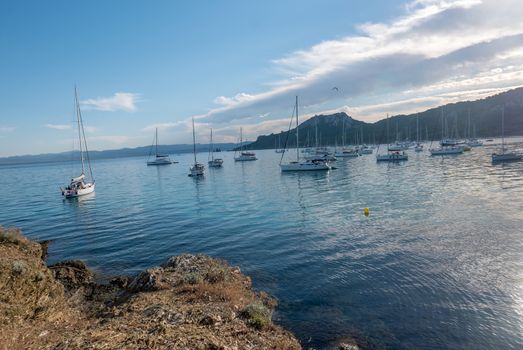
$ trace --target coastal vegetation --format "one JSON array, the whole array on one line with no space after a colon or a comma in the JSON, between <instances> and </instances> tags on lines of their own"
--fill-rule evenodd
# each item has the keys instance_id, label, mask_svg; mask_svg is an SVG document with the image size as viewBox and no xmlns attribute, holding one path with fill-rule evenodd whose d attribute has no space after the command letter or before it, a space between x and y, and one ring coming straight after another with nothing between
<instances>
[{"instance_id":1,"label":"coastal vegetation","mask_svg":"<svg viewBox=\"0 0 523 350\"><path fill-rule=\"evenodd\" d=\"M276 301L266 293L253 291L250 278L241 273L240 268L230 266L226 262L206 256L186 254L172 257L159 266L148 269L133 277L121 276L112 278L108 283L99 283L94 275L82 261L67 261L47 266L43 258L46 253L45 245L26 239L19 230L0 228L0 349L77 349L81 348L116 349L301 349L300 345L293 335L271 322L272 311L276 306Z\"/></svg>"}]
</instances>

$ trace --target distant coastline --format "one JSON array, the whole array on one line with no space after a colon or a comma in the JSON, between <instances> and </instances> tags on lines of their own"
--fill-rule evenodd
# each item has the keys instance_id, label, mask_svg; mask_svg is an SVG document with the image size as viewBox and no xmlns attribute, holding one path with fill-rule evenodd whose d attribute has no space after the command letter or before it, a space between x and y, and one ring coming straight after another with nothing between
<instances>
[{"instance_id":1,"label":"distant coastline","mask_svg":"<svg viewBox=\"0 0 523 350\"><path fill-rule=\"evenodd\" d=\"M70 152L53 153L30 155L9 156L0 158L0 166L11 165L49 163L54 163L67 162L73 159L79 159L78 151ZM123 158L128 157L147 157L152 146L141 146L134 148L126 148L109 150L93 151L88 152L92 160L103 159ZM174 145L159 145L158 150L162 153L174 155L178 154L193 153L193 148L192 144L176 144ZM239 145L235 143L215 143L214 148L223 151L230 151ZM209 152L210 144L196 144L197 152ZM249 142L244 142L248 144Z\"/></svg>"}]
</instances>

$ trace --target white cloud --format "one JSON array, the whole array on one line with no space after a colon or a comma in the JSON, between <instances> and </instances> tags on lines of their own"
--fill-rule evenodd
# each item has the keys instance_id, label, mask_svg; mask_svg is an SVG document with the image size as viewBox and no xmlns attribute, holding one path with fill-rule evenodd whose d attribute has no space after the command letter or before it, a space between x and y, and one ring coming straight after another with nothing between
<instances>
[{"instance_id":1,"label":"white cloud","mask_svg":"<svg viewBox=\"0 0 523 350\"><path fill-rule=\"evenodd\" d=\"M226 106L235 104L239 102L247 101L251 100L254 96L244 93L239 93L232 97L219 96L213 101L217 104Z\"/></svg>"},{"instance_id":2,"label":"white cloud","mask_svg":"<svg viewBox=\"0 0 523 350\"><path fill-rule=\"evenodd\" d=\"M12 132L16 130L16 128L14 127L2 126L4 127L0 127L0 132L5 133L7 133Z\"/></svg>"},{"instance_id":3,"label":"white cloud","mask_svg":"<svg viewBox=\"0 0 523 350\"><path fill-rule=\"evenodd\" d=\"M147 126L143 128L143 131L154 131L155 129L162 130L166 130L174 128L179 127L182 125L186 124L186 121L179 121L177 122L169 122L152 124Z\"/></svg>"},{"instance_id":4,"label":"white cloud","mask_svg":"<svg viewBox=\"0 0 523 350\"><path fill-rule=\"evenodd\" d=\"M133 112L137 110L136 104L140 98L140 94L132 93L120 92L116 92L113 96L109 97L100 97L81 101L81 105L85 106L85 107L103 111L115 111L122 110L128 112Z\"/></svg>"},{"instance_id":5,"label":"white cloud","mask_svg":"<svg viewBox=\"0 0 523 350\"><path fill-rule=\"evenodd\" d=\"M58 130L67 130L72 128L72 125L68 124L46 124L45 127L48 128Z\"/></svg>"},{"instance_id":6,"label":"white cloud","mask_svg":"<svg viewBox=\"0 0 523 350\"><path fill-rule=\"evenodd\" d=\"M386 107L391 114L428 108L447 101L457 101L461 98L482 97L510 87L523 85L523 66L521 59L523 48L523 6L515 6L512 0L415 0L405 5L405 15L383 23L366 23L359 25L360 35L325 41L306 49L297 51L272 61L277 72L286 72L282 79L270 83L270 89L257 94L241 93L229 98L222 96L214 100L219 106L198 117L200 121L223 127L228 123L257 124L260 119L255 117L271 113L263 121L283 119L292 109L295 94L300 96L300 104L304 114L341 109L335 106L350 106L351 115L369 121L373 121L384 116ZM333 91L332 86L339 87L339 92Z\"/></svg>"}]
</instances>

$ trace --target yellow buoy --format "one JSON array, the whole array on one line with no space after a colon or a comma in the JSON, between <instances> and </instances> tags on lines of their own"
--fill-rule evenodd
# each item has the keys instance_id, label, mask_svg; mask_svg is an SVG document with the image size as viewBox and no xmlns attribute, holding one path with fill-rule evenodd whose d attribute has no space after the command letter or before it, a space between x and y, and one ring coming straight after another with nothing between
<instances>
[{"instance_id":1,"label":"yellow buoy","mask_svg":"<svg viewBox=\"0 0 523 350\"><path fill-rule=\"evenodd\" d=\"M365 216L369 216L369 214L370 212L368 207L365 207L363 210L363 212Z\"/></svg>"}]
</instances>

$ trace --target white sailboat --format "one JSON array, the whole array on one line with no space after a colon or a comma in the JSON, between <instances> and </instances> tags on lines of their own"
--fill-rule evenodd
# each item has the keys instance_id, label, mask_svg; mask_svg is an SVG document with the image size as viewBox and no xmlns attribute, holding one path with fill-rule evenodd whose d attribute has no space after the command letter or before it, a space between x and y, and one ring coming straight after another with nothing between
<instances>
[{"instance_id":1,"label":"white sailboat","mask_svg":"<svg viewBox=\"0 0 523 350\"><path fill-rule=\"evenodd\" d=\"M169 165L173 163L168 155L159 154L158 151L158 132L157 127L155 133L155 138L153 143L155 146L155 158L151 160L151 158L150 160L151 154L149 154L149 157L147 163L148 166L159 165Z\"/></svg>"},{"instance_id":2,"label":"white sailboat","mask_svg":"<svg viewBox=\"0 0 523 350\"><path fill-rule=\"evenodd\" d=\"M379 145L376 156L376 161L379 162L391 162L404 161L408 160L408 155L404 151L400 149L396 150L397 149L392 148L390 144L388 144L387 147L387 152L389 153L383 154L379 154ZM389 139L389 118L387 114L387 143Z\"/></svg>"},{"instance_id":3,"label":"white sailboat","mask_svg":"<svg viewBox=\"0 0 523 350\"><path fill-rule=\"evenodd\" d=\"M442 139L440 142L440 148L433 148L429 149L431 156L450 155L455 155L464 153L464 148L458 145L458 141L454 139L448 137L444 138L445 130L445 121L443 115L443 109L441 109L442 135Z\"/></svg>"},{"instance_id":4,"label":"white sailboat","mask_svg":"<svg viewBox=\"0 0 523 350\"><path fill-rule=\"evenodd\" d=\"M417 140L416 145L414 148L415 152L422 152L423 150L423 144L420 143L419 126L419 113L417 114L416 125L416 134Z\"/></svg>"},{"instance_id":5,"label":"white sailboat","mask_svg":"<svg viewBox=\"0 0 523 350\"><path fill-rule=\"evenodd\" d=\"M276 139L275 142L275 153L284 153L284 149L281 148L281 135L282 134L278 135L278 144L276 148Z\"/></svg>"},{"instance_id":6,"label":"white sailboat","mask_svg":"<svg viewBox=\"0 0 523 350\"><path fill-rule=\"evenodd\" d=\"M280 163L280 167L282 172L300 171L309 171L330 170L331 168L330 164L326 161L313 159L314 160L306 160L302 161L300 160L299 139L299 128L298 105L298 96L296 96L296 101L294 110L296 115L296 161L291 161L286 164L282 164L283 154ZM292 119L294 116L294 112L292 117L291 115L291 126L292 124Z\"/></svg>"},{"instance_id":7,"label":"white sailboat","mask_svg":"<svg viewBox=\"0 0 523 350\"><path fill-rule=\"evenodd\" d=\"M343 158L356 157L360 156L358 149L345 147L345 117L343 117L342 124L342 146L341 150L335 152L334 156L337 158Z\"/></svg>"},{"instance_id":8,"label":"white sailboat","mask_svg":"<svg viewBox=\"0 0 523 350\"><path fill-rule=\"evenodd\" d=\"M234 160L237 161L253 161L257 160L255 153L248 151L244 151L243 148L242 129L241 127L240 130L240 153L237 157L235 152Z\"/></svg>"},{"instance_id":9,"label":"white sailboat","mask_svg":"<svg viewBox=\"0 0 523 350\"><path fill-rule=\"evenodd\" d=\"M223 159L219 158L214 158L214 152L213 135L212 130L211 128L210 141L209 158L208 162L208 166L210 167L217 168L222 167L223 161Z\"/></svg>"},{"instance_id":10,"label":"white sailboat","mask_svg":"<svg viewBox=\"0 0 523 350\"><path fill-rule=\"evenodd\" d=\"M471 121L470 108L468 111L468 141L467 139L466 144L470 147L479 147L483 146L483 143L479 140L477 139L476 134L476 127L474 123L473 127L473 131L471 135Z\"/></svg>"},{"instance_id":11,"label":"white sailboat","mask_svg":"<svg viewBox=\"0 0 523 350\"><path fill-rule=\"evenodd\" d=\"M197 162L196 153L195 131L194 124L194 118L192 119L193 137L193 147L194 163L192 167L190 168L190 172L189 176L194 177L199 177L204 175L204 169L205 169L204 165Z\"/></svg>"},{"instance_id":12,"label":"white sailboat","mask_svg":"<svg viewBox=\"0 0 523 350\"><path fill-rule=\"evenodd\" d=\"M505 109L503 104L502 111L502 148L500 153L493 153L492 156L492 163L507 162L518 161L522 160L523 156L523 155L519 154L515 152L507 152L505 147L504 138L504 115Z\"/></svg>"},{"instance_id":13,"label":"white sailboat","mask_svg":"<svg viewBox=\"0 0 523 350\"><path fill-rule=\"evenodd\" d=\"M64 198L73 198L93 193L95 189L95 181L92 172L88 150L85 135L79 102L78 95L75 86L75 99L78 133L80 153L81 163L81 173L79 176L71 178L69 185L64 189L61 188L61 193ZM90 181L86 180L85 169L85 164L86 160L88 166Z\"/></svg>"}]
</instances>

